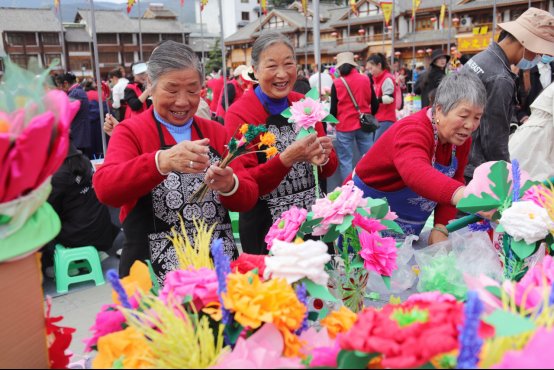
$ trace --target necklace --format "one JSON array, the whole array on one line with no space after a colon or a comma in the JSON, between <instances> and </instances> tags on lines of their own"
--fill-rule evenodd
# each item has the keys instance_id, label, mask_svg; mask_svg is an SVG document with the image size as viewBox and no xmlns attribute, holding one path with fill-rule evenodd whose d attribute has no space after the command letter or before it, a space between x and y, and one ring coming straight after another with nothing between
<instances>
[{"instance_id":1,"label":"necklace","mask_svg":"<svg viewBox=\"0 0 554 370\"><path fill-rule=\"evenodd\" d=\"M439 143L439 138L438 129L436 121L434 114L432 116L431 122L434 134L434 148L432 160L432 165L434 166L436 162L436 153ZM456 154L457 147L456 145L452 145L452 159L455 158Z\"/></svg>"}]
</instances>

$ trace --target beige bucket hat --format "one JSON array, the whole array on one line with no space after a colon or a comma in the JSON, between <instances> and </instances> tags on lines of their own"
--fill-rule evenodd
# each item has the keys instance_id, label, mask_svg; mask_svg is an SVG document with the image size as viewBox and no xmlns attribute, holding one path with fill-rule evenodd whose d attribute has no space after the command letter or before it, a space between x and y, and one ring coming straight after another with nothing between
<instances>
[{"instance_id":1,"label":"beige bucket hat","mask_svg":"<svg viewBox=\"0 0 554 370\"><path fill-rule=\"evenodd\" d=\"M354 54L351 52L342 52L344 53L339 53L337 56L337 64L335 68L339 68L341 66L345 64L349 64L355 67L359 67L358 66L354 59Z\"/></svg>"},{"instance_id":2,"label":"beige bucket hat","mask_svg":"<svg viewBox=\"0 0 554 370\"><path fill-rule=\"evenodd\" d=\"M554 57L554 16L548 12L537 8L530 8L514 21L501 23L498 26L513 35L524 47L532 52L539 54L546 54Z\"/></svg>"}]
</instances>

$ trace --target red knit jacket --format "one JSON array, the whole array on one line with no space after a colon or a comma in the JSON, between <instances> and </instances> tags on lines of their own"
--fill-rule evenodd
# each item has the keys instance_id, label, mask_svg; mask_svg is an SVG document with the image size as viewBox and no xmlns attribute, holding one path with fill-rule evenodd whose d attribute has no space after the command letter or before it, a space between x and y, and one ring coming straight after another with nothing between
<instances>
[{"instance_id":1,"label":"red knit jacket","mask_svg":"<svg viewBox=\"0 0 554 370\"><path fill-rule=\"evenodd\" d=\"M439 203L435 211L435 223L446 224L455 217L457 210L451 203L452 197L457 189L464 185L464 170L468 162L468 158L471 145L471 139L467 140L463 145L457 148L456 156L458 160L458 168L453 179L449 178L435 169L431 165L434 146L434 135L431 122L427 116L428 107L397 122L387 130L360 161L356 167L355 172L366 184L381 191L390 192L400 190L404 187L408 187L421 196ZM438 164L449 165L451 160L452 144L439 144L436 153L436 160Z\"/></svg>"},{"instance_id":2,"label":"red knit jacket","mask_svg":"<svg viewBox=\"0 0 554 370\"><path fill-rule=\"evenodd\" d=\"M111 138L104 164L98 169L93 178L93 184L100 201L113 207L121 207L120 219L122 222L133 208L138 200L150 192L166 178L157 171L155 160L155 154L160 148L158 130L152 113L153 107L143 113L117 125ZM233 211L244 212L250 210L256 203L259 196L257 183L244 168L240 157L230 164L239 179L240 185L238 190L233 196L220 198L223 205ZM230 139L224 129L217 123L198 117L194 117L204 137L210 139L210 145L223 156L226 145ZM176 145L175 139L162 124L162 131L167 145ZM192 141L200 140L198 133L193 127L192 132Z\"/></svg>"},{"instance_id":3,"label":"red knit jacket","mask_svg":"<svg viewBox=\"0 0 554 370\"><path fill-rule=\"evenodd\" d=\"M245 123L254 124L265 124L269 115L256 95L253 88L244 94L240 100L236 102L230 107L225 119L225 127L230 135L236 135L240 126ZM285 166L278 155L264 164L258 164L258 160L256 155L246 155L243 164L258 183L260 195L268 194L278 187L281 182L291 169ZM329 158L329 162L319 172L320 176L326 178L332 176L339 163L334 149ZM288 97L290 104L305 97L301 94L292 91ZM326 136L325 132L321 123L317 123L316 128L319 137Z\"/></svg>"}]
</instances>

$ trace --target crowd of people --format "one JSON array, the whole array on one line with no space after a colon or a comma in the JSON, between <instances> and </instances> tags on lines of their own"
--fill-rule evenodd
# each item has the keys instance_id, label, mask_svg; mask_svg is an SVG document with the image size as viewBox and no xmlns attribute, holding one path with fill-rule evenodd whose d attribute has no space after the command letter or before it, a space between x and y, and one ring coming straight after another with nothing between
<instances>
[{"instance_id":1,"label":"crowd of people","mask_svg":"<svg viewBox=\"0 0 554 370\"><path fill-rule=\"evenodd\" d=\"M226 253L234 259L238 254L227 211L240 212L240 242L244 252L256 254L268 253L263 239L272 224L291 207L310 208L316 200L317 183L312 166L317 166L321 180L329 179L337 171L341 181L353 181L367 197L386 198L406 234L419 234L431 213L435 212L435 223L429 239L430 244L448 239L446 224L456 217L456 206L475 168L487 161L517 159L533 178L553 177L554 98L553 75L554 36L553 15L531 7L516 20L500 24L501 36L485 50L472 57L448 54L439 49L432 52L427 66L418 63L410 70L382 54L371 54L363 66L348 52L337 54L336 65L311 73L297 65L294 45L284 36L273 32L263 33L253 44L251 66L239 66L230 71L227 86L217 70L205 75L198 57L188 46L171 41L162 42L153 52L148 62L133 64L131 77L120 70L109 72L109 87L102 101L109 101L103 129L110 138L104 162L94 174L91 187L101 203L119 209L125 239L120 267L120 275L126 275L135 259L150 259L160 279L178 263L168 239L171 228L183 225L188 236L194 235L197 218L216 225L215 237L223 239ZM56 78L57 86L82 103L72 127L72 141L76 151L95 156L94 136L100 132L92 105L98 101L94 84L77 84L74 75L67 74ZM340 122L334 127L317 124L315 133L296 141L295 127L282 113L312 88L317 88L331 113ZM243 123L263 125L274 135L279 154L270 159L256 154L243 156L224 169L218 167L231 137L240 138ZM422 110L401 119L396 119L407 94L421 94ZM192 195L201 184L206 184L210 190L206 198L194 202ZM361 159L354 158L354 147L362 155Z\"/></svg>"}]
</instances>

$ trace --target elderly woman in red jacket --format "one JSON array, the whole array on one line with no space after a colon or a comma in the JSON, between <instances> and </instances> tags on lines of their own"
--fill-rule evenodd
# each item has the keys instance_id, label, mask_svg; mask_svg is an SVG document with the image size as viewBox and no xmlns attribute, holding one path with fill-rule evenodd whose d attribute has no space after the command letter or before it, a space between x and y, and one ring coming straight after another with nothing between
<instances>
[{"instance_id":1,"label":"elderly woman in red jacket","mask_svg":"<svg viewBox=\"0 0 554 370\"><path fill-rule=\"evenodd\" d=\"M202 68L194 51L187 46L169 40L156 48L148 62L148 73L149 83L152 87L153 107L141 114L118 124L113 131L105 162L94 176L94 186L100 201L115 207L121 207L120 217L126 237L120 264L120 275L126 275L135 260L150 259L161 282L168 271L178 267L177 255L168 239L171 228L180 229L180 217L182 217L189 239L196 234L194 220L203 220L209 225L217 224L213 238L223 238L225 252L232 257L238 257L227 209L245 212L254 206L258 197L258 184L244 169L240 160L235 161L225 169L214 166L223 156L229 137L219 124L195 116L199 103L203 77ZM204 181L211 190L203 201L197 202L188 201L196 190Z\"/></svg>"},{"instance_id":2,"label":"elderly woman in red jacket","mask_svg":"<svg viewBox=\"0 0 554 370\"><path fill-rule=\"evenodd\" d=\"M244 123L266 125L269 131L275 134L280 155L268 160L261 156L249 155L245 157L245 165L258 183L261 197L252 211L241 213L239 224L242 248L245 252L253 254L267 254L264 238L271 226L283 212L288 210L293 206L310 209L316 199L316 183L311 164L319 165L319 177L330 177L337 168L337 160L331 139L327 137L321 123L316 124L316 133L297 141L294 125L281 115L292 103L301 100L304 96L292 91L297 78L296 59L293 47L289 39L278 33L268 32L260 36L253 45L252 58L253 69L259 84L255 89L251 89L230 107L225 120L225 126L230 134L236 134L238 127Z\"/></svg>"},{"instance_id":3,"label":"elderly woman in red jacket","mask_svg":"<svg viewBox=\"0 0 554 370\"><path fill-rule=\"evenodd\" d=\"M437 91L434 105L399 121L391 127L360 161L353 172L354 184L364 191L365 196L375 198L386 198L390 205L392 211L399 215L397 221L406 234L419 235L431 213L435 210L435 226L430 236L429 244L447 240L448 234L445 225L456 216L456 205L463 195L464 183L464 170L467 164L471 145L471 135L478 128L486 101L486 92L482 83L475 75L466 73L454 73L444 78Z\"/></svg>"}]
</instances>

